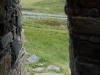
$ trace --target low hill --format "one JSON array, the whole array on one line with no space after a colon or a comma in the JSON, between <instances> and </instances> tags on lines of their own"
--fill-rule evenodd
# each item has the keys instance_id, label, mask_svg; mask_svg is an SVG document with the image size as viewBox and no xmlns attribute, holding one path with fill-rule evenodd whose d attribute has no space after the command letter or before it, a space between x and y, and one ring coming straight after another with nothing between
<instances>
[{"instance_id":1,"label":"low hill","mask_svg":"<svg viewBox=\"0 0 100 75\"><path fill-rule=\"evenodd\" d=\"M65 0L22 0L21 3L23 10L28 10L36 12L48 13L55 14L64 14L64 8Z\"/></svg>"}]
</instances>

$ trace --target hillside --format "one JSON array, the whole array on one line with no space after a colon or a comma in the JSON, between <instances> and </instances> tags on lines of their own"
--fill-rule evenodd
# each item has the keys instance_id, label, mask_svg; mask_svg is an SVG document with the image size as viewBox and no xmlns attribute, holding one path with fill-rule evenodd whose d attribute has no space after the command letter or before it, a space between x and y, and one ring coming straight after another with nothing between
<instances>
[{"instance_id":1,"label":"hillside","mask_svg":"<svg viewBox=\"0 0 100 75\"><path fill-rule=\"evenodd\" d=\"M64 14L64 8L65 0L22 0L21 2L23 10L27 10L35 12L49 13L54 14Z\"/></svg>"}]
</instances>

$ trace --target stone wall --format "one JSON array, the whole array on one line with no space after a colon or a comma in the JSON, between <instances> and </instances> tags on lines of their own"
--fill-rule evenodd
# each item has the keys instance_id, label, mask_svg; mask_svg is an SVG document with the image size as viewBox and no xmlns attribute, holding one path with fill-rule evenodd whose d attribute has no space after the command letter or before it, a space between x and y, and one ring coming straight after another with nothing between
<instances>
[{"instance_id":1,"label":"stone wall","mask_svg":"<svg viewBox=\"0 0 100 75\"><path fill-rule=\"evenodd\" d=\"M70 53L70 66L72 75L100 75L100 0L66 0L65 11L68 16L68 20L69 20L68 26L70 38L70 47L69 45Z\"/></svg>"},{"instance_id":2,"label":"stone wall","mask_svg":"<svg viewBox=\"0 0 100 75\"><path fill-rule=\"evenodd\" d=\"M22 43L23 39L22 41L23 37L21 35L22 30L21 17L21 5L19 4L20 2L20 0L0 0L0 75L26 75L27 73L26 74L25 61L25 54L24 50L22 46L23 46L23 41Z\"/></svg>"}]
</instances>

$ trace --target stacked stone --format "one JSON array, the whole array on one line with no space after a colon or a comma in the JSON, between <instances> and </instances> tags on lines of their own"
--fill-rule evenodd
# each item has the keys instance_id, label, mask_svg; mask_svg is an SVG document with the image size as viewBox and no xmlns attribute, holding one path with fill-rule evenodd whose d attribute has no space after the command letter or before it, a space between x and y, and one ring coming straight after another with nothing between
<instances>
[{"instance_id":1,"label":"stacked stone","mask_svg":"<svg viewBox=\"0 0 100 75\"><path fill-rule=\"evenodd\" d=\"M22 47L22 42L21 37L22 39L21 34L22 30L21 17L21 7L19 3L21 2L18 0L0 0L0 75L26 75L25 64L25 57L24 55L25 53Z\"/></svg>"},{"instance_id":2,"label":"stacked stone","mask_svg":"<svg viewBox=\"0 0 100 75\"><path fill-rule=\"evenodd\" d=\"M69 22L68 26L70 38L70 66L72 75L100 75L100 0L67 0L66 2L65 11L68 16Z\"/></svg>"}]
</instances>

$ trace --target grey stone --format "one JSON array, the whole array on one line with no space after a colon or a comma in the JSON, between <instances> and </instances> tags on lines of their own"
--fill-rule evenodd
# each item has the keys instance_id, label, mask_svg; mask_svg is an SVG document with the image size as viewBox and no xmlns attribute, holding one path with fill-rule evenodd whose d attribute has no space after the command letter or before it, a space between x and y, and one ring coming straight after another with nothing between
<instances>
[{"instance_id":1,"label":"grey stone","mask_svg":"<svg viewBox=\"0 0 100 75\"><path fill-rule=\"evenodd\" d=\"M14 64L18 57L19 51L21 50L21 46L20 43L16 37L11 44L11 48L12 56L12 64Z\"/></svg>"},{"instance_id":2,"label":"grey stone","mask_svg":"<svg viewBox=\"0 0 100 75\"><path fill-rule=\"evenodd\" d=\"M42 71L44 69L42 67L38 67L34 69L36 72Z\"/></svg>"},{"instance_id":3,"label":"grey stone","mask_svg":"<svg viewBox=\"0 0 100 75\"><path fill-rule=\"evenodd\" d=\"M0 48L6 48L9 43L12 42L13 36L11 32L8 33L1 38L3 39L0 39L1 40L0 43Z\"/></svg>"},{"instance_id":4,"label":"grey stone","mask_svg":"<svg viewBox=\"0 0 100 75\"><path fill-rule=\"evenodd\" d=\"M0 36L4 36L5 35L13 30L13 24L9 22L8 23L9 19L8 21L4 22L1 24L0 25Z\"/></svg>"},{"instance_id":5,"label":"grey stone","mask_svg":"<svg viewBox=\"0 0 100 75\"><path fill-rule=\"evenodd\" d=\"M25 49L24 48L20 48L22 49L19 51L18 59L21 58L22 58L22 57L25 53Z\"/></svg>"},{"instance_id":6,"label":"grey stone","mask_svg":"<svg viewBox=\"0 0 100 75\"><path fill-rule=\"evenodd\" d=\"M29 75L26 68L25 69L25 70L23 74L24 75Z\"/></svg>"},{"instance_id":7,"label":"grey stone","mask_svg":"<svg viewBox=\"0 0 100 75\"><path fill-rule=\"evenodd\" d=\"M25 29L22 29L21 36L21 41L23 47L25 42L24 30Z\"/></svg>"},{"instance_id":8,"label":"grey stone","mask_svg":"<svg viewBox=\"0 0 100 75\"><path fill-rule=\"evenodd\" d=\"M11 68L11 54L12 53L9 52L5 53L5 55L1 58L0 59L0 69L1 67L0 71L0 75L8 75L9 71Z\"/></svg>"},{"instance_id":9,"label":"grey stone","mask_svg":"<svg viewBox=\"0 0 100 75\"><path fill-rule=\"evenodd\" d=\"M35 63L33 62L38 62L40 58L34 54L26 60L26 64Z\"/></svg>"},{"instance_id":10,"label":"grey stone","mask_svg":"<svg viewBox=\"0 0 100 75\"><path fill-rule=\"evenodd\" d=\"M60 67L53 65L49 65L47 68L47 70L53 70L60 71Z\"/></svg>"},{"instance_id":11,"label":"grey stone","mask_svg":"<svg viewBox=\"0 0 100 75\"><path fill-rule=\"evenodd\" d=\"M21 16L21 12L19 8L18 18L17 21L18 21L17 28L16 33L17 31L17 35L19 35L20 37L22 29ZM20 8L20 5L19 6Z\"/></svg>"},{"instance_id":12,"label":"grey stone","mask_svg":"<svg viewBox=\"0 0 100 75\"><path fill-rule=\"evenodd\" d=\"M36 73L33 75L63 75L65 74L57 73Z\"/></svg>"},{"instance_id":13,"label":"grey stone","mask_svg":"<svg viewBox=\"0 0 100 75\"><path fill-rule=\"evenodd\" d=\"M18 75L17 70L14 68L13 67L7 75Z\"/></svg>"},{"instance_id":14,"label":"grey stone","mask_svg":"<svg viewBox=\"0 0 100 75\"><path fill-rule=\"evenodd\" d=\"M81 34L79 33L83 34L96 35L100 35L100 19L98 18L99 19L87 17L72 17L72 22L73 26L72 31L75 33Z\"/></svg>"}]
</instances>

